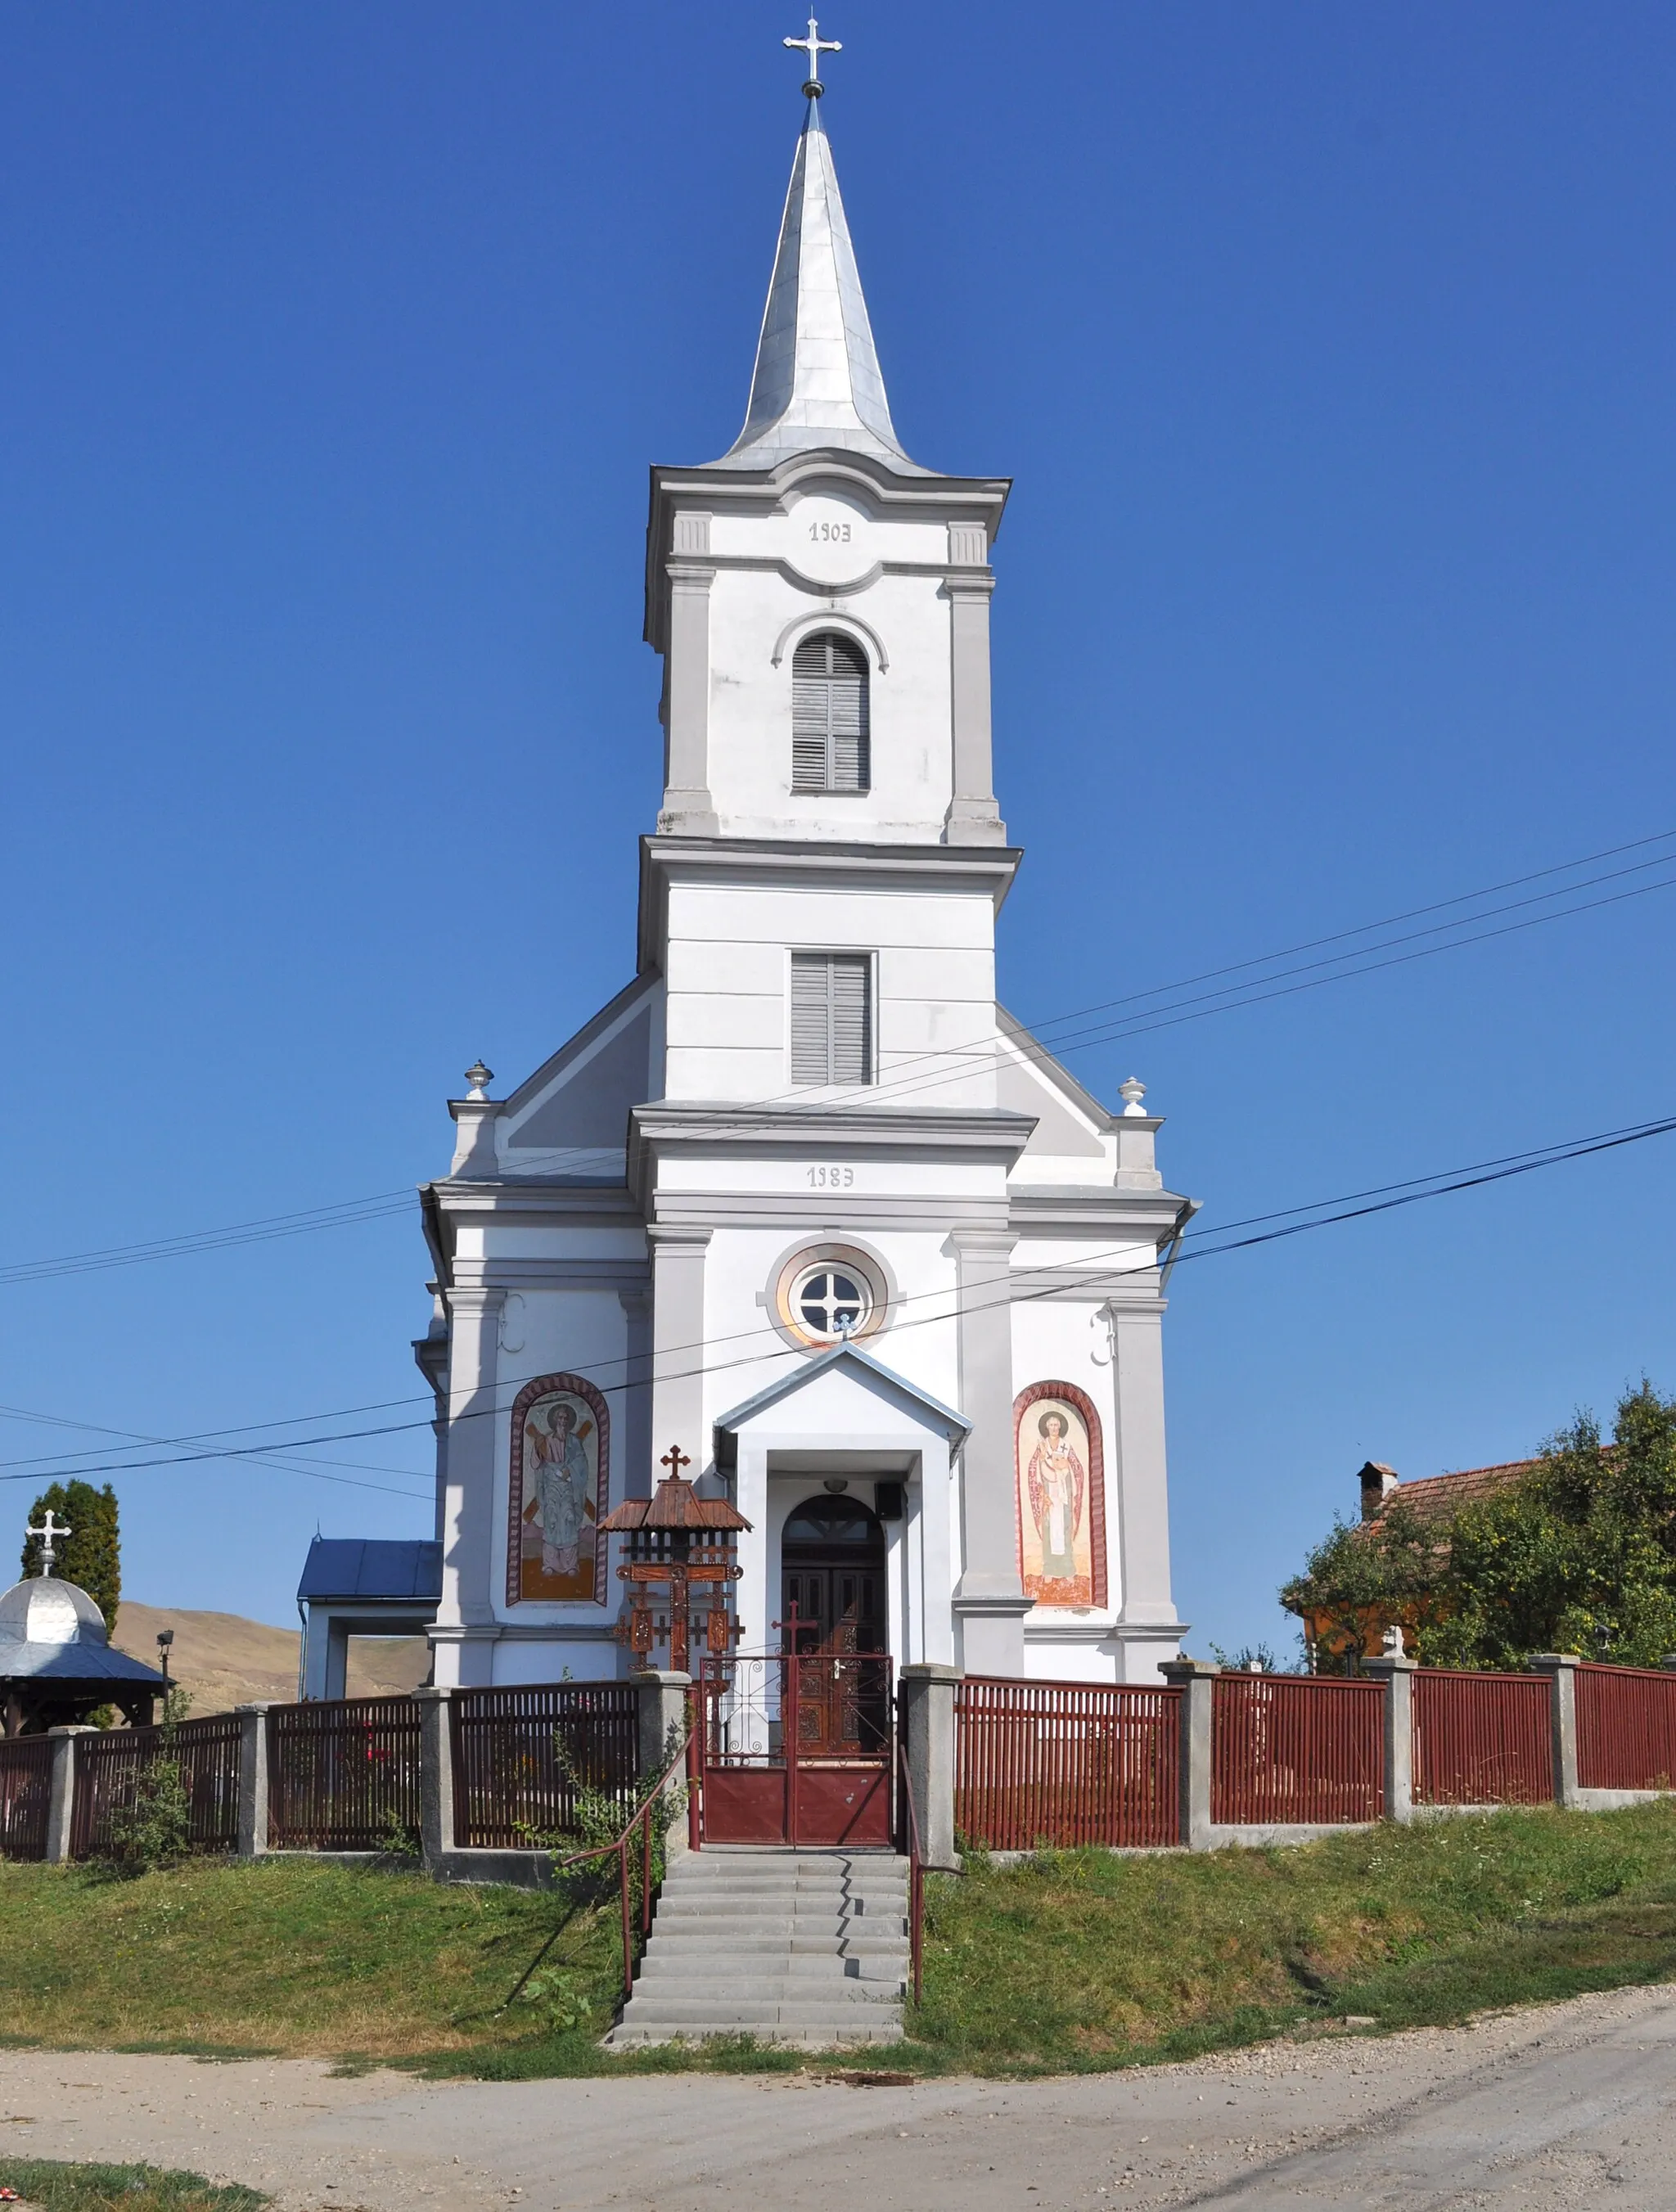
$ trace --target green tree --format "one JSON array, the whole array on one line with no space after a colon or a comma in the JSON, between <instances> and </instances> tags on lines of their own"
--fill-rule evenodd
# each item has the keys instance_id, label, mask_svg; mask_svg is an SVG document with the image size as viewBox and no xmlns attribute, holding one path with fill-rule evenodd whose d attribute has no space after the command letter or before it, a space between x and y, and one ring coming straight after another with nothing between
<instances>
[{"instance_id":1,"label":"green tree","mask_svg":"<svg viewBox=\"0 0 1676 2212\"><path fill-rule=\"evenodd\" d=\"M44 1525L43 1516L51 1509L60 1523L67 1522L73 1533L58 1546L53 1571L84 1589L101 1610L108 1630L114 1632L121 1591L120 1553L118 1498L110 1484L99 1490L83 1480L73 1479L66 1483L54 1482L36 1498L28 1517L28 1526ZM26 1576L37 1569L39 1541L25 1541L21 1568Z\"/></svg>"},{"instance_id":2,"label":"green tree","mask_svg":"<svg viewBox=\"0 0 1676 2212\"><path fill-rule=\"evenodd\" d=\"M1280 1595L1290 1609L1351 1626L1372 1614L1413 1624L1408 1648L1423 1663L1485 1668L1517 1668L1534 1651L1558 1649L1632 1665L1652 1665L1676 1648L1676 1400L1663 1398L1645 1381L1620 1401L1609 1445L1592 1416L1582 1415L1546 1443L1531 1470L1506 1488L1443 1519L1419 1522L1397 1503L1379 1524L1339 1523Z\"/></svg>"}]
</instances>

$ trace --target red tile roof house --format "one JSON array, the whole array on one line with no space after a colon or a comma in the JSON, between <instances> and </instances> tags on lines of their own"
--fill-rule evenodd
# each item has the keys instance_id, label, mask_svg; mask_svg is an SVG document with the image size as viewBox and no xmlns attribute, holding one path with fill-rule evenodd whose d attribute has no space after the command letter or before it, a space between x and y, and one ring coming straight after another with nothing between
<instances>
[{"instance_id":1,"label":"red tile roof house","mask_svg":"<svg viewBox=\"0 0 1676 2212\"><path fill-rule=\"evenodd\" d=\"M1418 1522L1445 1522L1467 1505L1479 1503L1515 1484L1540 1462L1530 1458L1404 1482L1390 1466L1369 1461L1358 1472L1362 1524L1370 1529L1381 1524L1397 1500ZM1416 1625L1413 1607L1385 1608L1369 1605L1358 1613L1363 1656L1377 1656L1385 1650L1387 1632L1394 1626L1409 1631ZM1300 1607L1306 1641L1335 1650L1346 1640L1345 1624L1321 1609Z\"/></svg>"}]
</instances>

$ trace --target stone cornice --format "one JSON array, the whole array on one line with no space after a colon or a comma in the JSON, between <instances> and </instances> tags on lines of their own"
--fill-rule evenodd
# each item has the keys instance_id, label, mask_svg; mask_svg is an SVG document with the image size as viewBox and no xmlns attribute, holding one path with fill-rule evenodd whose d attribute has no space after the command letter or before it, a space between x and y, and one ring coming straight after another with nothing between
<instances>
[{"instance_id":1,"label":"stone cornice","mask_svg":"<svg viewBox=\"0 0 1676 2212\"><path fill-rule=\"evenodd\" d=\"M840 877L847 887L901 890L987 892L997 913L1005 901L1023 857L1022 848L1013 847L847 841L793 837L770 839L651 835L641 838L639 964L641 974L660 969L666 935L667 887L672 877L817 887Z\"/></svg>"},{"instance_id":2,"label":"stone cornice","mask_svg":"<svg viewBox=\"0 0 1676 2212\"><path fill-rule=\"evenodd\" d=\"M631 1110L628 1174L629 1188L644 1212L652 1212L656 1158L671 1147L759 1158L841 1152L847 1158L911 1160L941 1159L1011 1168L1036 1127L1033 1117L1002 1109L914 1109L854 1106L658 1102ZM844 1212L831 1193L823 1193L820 1209L829 1219Z\"/></svg>"},{"instance_id":3,"label":"stone cornice","mask_svg":"<svg viewBox=\"0 0 1676 2212\"><path fill-rule=\"evenodd\" d=\"M695 507L713 512L724 507L749 514L768 515L779 508L790 491L816 483L847 486L881 514L981 518L989 543L998 533L1011 485L1011 478L896 474L885 462L853 451L834 448L797 453L767 471L659 466L651 469L646 571L646 640L659 653L665 649L666 566L673 556L671 517L677 509Z\"/></svg>"}]
</instances>

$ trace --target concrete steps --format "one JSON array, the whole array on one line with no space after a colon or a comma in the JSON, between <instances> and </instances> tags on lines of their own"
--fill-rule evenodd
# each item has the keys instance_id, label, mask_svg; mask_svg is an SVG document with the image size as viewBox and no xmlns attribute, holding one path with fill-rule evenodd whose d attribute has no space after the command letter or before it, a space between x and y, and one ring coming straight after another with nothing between
<instances>
[{"instance_id":1,"label":"concrete steps","mask_svg":"<svg viewBox=\"0 0 1676 2212\"><path fill-rule=\"evenodd\" d=\"M889 1852L714 1846L677 1858L663 1887L645 1958L622 2019L605 2040L613 2049L720 2035L751 2034L765 2041L819 2047L898 2040L909 1960L907 1862Z\"/></svg>"}]
</instances>

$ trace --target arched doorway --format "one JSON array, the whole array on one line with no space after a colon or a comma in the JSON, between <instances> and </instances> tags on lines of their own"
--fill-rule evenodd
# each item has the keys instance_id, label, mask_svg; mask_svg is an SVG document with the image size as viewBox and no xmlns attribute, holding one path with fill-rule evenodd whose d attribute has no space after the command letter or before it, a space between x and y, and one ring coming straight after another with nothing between
<instances>
[{"instance_id":1,"label":"arched doorway","mask_svg":"<svg viewBox=\"0 0 1676 2212\"><path fill-rule=\"evenodd\" d=\"M884 1536L882 1524L868 1507L847 1494L826 1492L806 1498L793 1508L784 1526L781 1540L781 1646L799 1653L883 1653L888 1647Z\"/></svg>"}]
</instances>

